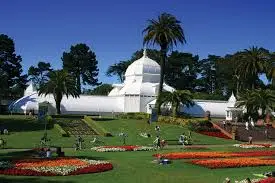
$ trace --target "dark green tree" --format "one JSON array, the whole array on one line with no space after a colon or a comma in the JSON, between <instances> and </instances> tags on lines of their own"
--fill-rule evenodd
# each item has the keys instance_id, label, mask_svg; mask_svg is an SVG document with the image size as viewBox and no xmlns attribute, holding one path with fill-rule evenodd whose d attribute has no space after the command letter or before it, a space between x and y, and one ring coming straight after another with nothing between
<instances>
[{"instance_id":1,"label":"dark green tree","mask_svg":"<svg viewBox=\"0 0 275 183\"><path fill-rule=\"evenodd\" d=\"M267 65L265 72L268 79L271 83L272 88L275 88L275 52L274 52L270 54L270 58Z\"/></svg>"},{"instance_id":2,"label":"dark green tree","mask_svg":"<svg viewBox=\"0 0 275 183\"><path fill-rule=\"evenodd\" d=\"M177 42L182 44L186 42L184 33L180 21L176 19L176 17L170 14L166 13L162 13L158 18L157 20L152 19L148 21L148 25L143 31L145 34L143 41L144 44L151 44L160 46L161 58L160 62L161 70L161 75L158 94L162 93L165 71L164 73L166 59L168 50L173 48L173 46L177 46ZM158 108L158 114L160 111L160 106L161 105L157 104Z\"/></svg>"},{"instance_id":3,"label":"dark green tree","mask_svg":"<svg viewBox=\"0 0 275 183\"><path fill-rule=\"evenodd\" d=\"M196 54L194 57L191 53L186 53L175 51L174 51L168 56L168 60L165 69L165 74L164 79L167 84L179 90L189 90L194 91L198 83L197 82L197 78L200 72L199 62L199 58Z\"/></svg>"},{"instance_id":4,"label":"dark green tree","mask_svg":"<svg viewBox=\"0 0 275 183\"><path fill-rule=\"evenodd\" d=\"M185 107L189 107L193 105L194 105L193 98L193 97L190 91L188 90L177 90L173 92L162 92L160 95L160 97L159 102L160 100L160 105L165 104L163 105L167 105L167 104L172 106L172 112L174 117L176 117L178 112L179 112L179 108L181 104L187 106Z\"/></svg>"},{"instance_id":5,"label":"dark green tree","mask_svg":"<svg viewBox=\"0 0 275 183\"><path fill-rule=\"evenodd\" d=\"M108 77L115 76L117 76L119 80L122 83L123 82L125 78L124 75L128 66L133 62L129 60L130 61L121 61L110 66L109 66L107 71L106 74Z\"/></svg>"},{"instance_id":6,"label":"dark green tree","mask_svg":"<svg viewBox=\"0 0 275 183\"><path fill-rule=\"evenodd\" d=\"M5 99L14 99L20 97L23 93L26 87L27 77L27 75L22 75L23 69L22 71L22 66L21 64L22 60L21 56L17 55L16 56L14 42L11 38L6 35L2 34L0 34L0 86L0 100Z\"/></svg>"},{"instance_id":7,"label":"dark green tree","mask_svg":"<svg viewBox=\"0 0 275 183\"><path fill-rule=\"evenodd\" d=\"M96 60L96 56L94 52L90 50L90 49L86 44L80 43L82 44L77 44L73 46L71 46L70 51L71 52L64 52L63 55L62 59L63 63L63 68L69 72L70 74L74 76L79 93L81 92L81 84L82 82L85 86L87 84L92 86L96 86L100 84L98 81L98 70L99 72L98 65L98 61Z\"/></svg>"},{"instance_id":8,"label":"dark green tree","mask_svg":"<svg viewBox=\"0 0 275 183\"><path fill-rule=\"evenodd\" d=\"M112 85L108 84L103 84L99 86L98 86L91 90L86 91L84 94L93 95L107 96L112 89L113 89Z\"/></svg>"},{"instance_id":9,"label":"dark green tree","mask_svg":"<svg viewBox=\"0 0 275 183\"><path fill-rule=\"evenodd\" d=\"M43 62L39 62L37 66L38 67L31 66L28 71L28 75L30 79L35 85L38 89L40 85L41 85L46 81L47 81L48 74L51 70L52 71L50 63Z\"/></svg>"},{"instance_id":10,"label":"dark green tree","mask_svg":"<svg viewBox=\"0 0 275 183\"><path fill-rule=\"evenodd\" d=\"M242 78L250 85L250 89L255 89L255 87L259 78L259 74L260 74L264 73L268 64L269 59L270 60L269 55L270 57L269 51L263 48L253 47L244 50L237 55L238 63L236 71L237 74Z\"/></svg>"},{"instance_id":11,"label":"dark green tree","mask_svg":"<svg viewBox=\"0 0 275 183\"><path fill-rule=\"evenodd\" d=\"M211 55L209 55L207 59L204 59L200 61L201 63L201 79L200 77L201 83L200 90L207 93L212 94L218 89L221 89L218 87L217 74L217 70L216 66L217 60L221 59L220 58L219 56Z\"/></svg>"},{"instance_id":12,"label":"dark green tree","mask_svg":"<svg viewBox=\"0 0 275 183\"><path fill-rule=\"evenodd\" d=\"M40 96L41 95L45 94L43 95L53 94L56 104L56 106L57 114L61 114L61 109L60 111L61 103L62 99L64 95L68 98L70 96L72 96L76 98L79 97L79 91L77 87L76 88L75 80L67 71L63 70L55 70L57 71L52 71L49 73L49 77L48 81L42 84L38 90Z\"/></svg>"},{"instance_id":13,"label":"dark green tree","mask_svg":"<svg viewBox=\"0 0 275 183\"><path fill-rule=\"evenodd\" d=\"M245 107L248 115L251 116L255 116L264 117L270 112L273 111L273 110L275 106L275 94L273 90L266 89L268 90L260 89L257 89L253 90L247 90L241 93L236 106L239 107ZM257 112L261 111L261 115L262 116Z\"/></svg>"}]
</instances>

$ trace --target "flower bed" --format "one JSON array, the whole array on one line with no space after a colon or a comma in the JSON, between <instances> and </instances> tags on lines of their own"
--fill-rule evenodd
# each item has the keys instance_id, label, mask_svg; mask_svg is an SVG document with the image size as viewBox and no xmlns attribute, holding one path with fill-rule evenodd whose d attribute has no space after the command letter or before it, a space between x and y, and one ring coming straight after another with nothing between
<instances>
[{"instance_id":1,"label":"flower bed","mask_svg":"<svg viewBox=\"0 0 275 183\"><path fill-rule=\"evenodd\" d=\"M0 174L11 175L35 176L55 176L64 175L62 176L70 175L74 175L92 173L101 172L113 169L113 167L111 163L104 161L100 161L84 159L70 158L58 158L54 159L28 159L24 160L4 161L0 161Z\"/></svg>"},{"instance_id":2,"label":"flower bed","mask_svg":"<svg viewBox=\"0 0 275 183\"><path fill-rule=\"evenodd\" d=\"M220 158L239 157L244 157L267 156L271 156L275 155L275 151L247 151L245 152L204 152L178 152L163 154L155 154L152 156L158 157L160 156L165 158L172 159L193 159L212 158Z\"/></svg>"},{"instance_id":3,"label":"flower bed","mask_svg":"<svg viewBox=\"0 0 275 183\"><path fill-rule=\"evenodd\" d=\"M153 147L141 146L101 146L97 147L94 147L90 149L98 152L111 152L128 151L147 151L154 150L154 148Z\"/></svg>"},{"instance_id":4,"label":"flower bed","mask_svg":"<svg viewBox=\"0 0 275 183\"><path fill-rule=\"evenodd\" d=\"M227 158L223 159L216 159L198 160L192 160L191 163L213 169L220 168L231 168L242 167L261 166L275 165L275 160L268 160L257 158Z\"/></svg>"},{"instance_id":5,"label":"flower bed","mask_svg":"<svg viewBox=\"0 0 275 183\"><path fill-rule=\"evenodd\" d=\"M256 183L274 183L275 182L275 178L271 177L270 176L269 178L262 180Z\"/></svg>"},{"instance_id":6,"label":"flower bed","mask_svg":"<svg viewBox=\"0 0 275 183\"><path fill-rule=\"evenodd\" d=\"M272 147L272 144L236 144L232 145L235 147L248 148L246 149L253 148L268 148Z\"/></svg>"},{"instance_id":7,"label":"flower bed","mask_svg":"<svg viewBox=\"0 0 275 183\"><path fill-rule=\"evenodd\" d=\"M222 133L223 132L217 131L199 131L198 133L209 136L221 138L227 139L231 139L231 138Z\"/></svg>"}]
</instances>

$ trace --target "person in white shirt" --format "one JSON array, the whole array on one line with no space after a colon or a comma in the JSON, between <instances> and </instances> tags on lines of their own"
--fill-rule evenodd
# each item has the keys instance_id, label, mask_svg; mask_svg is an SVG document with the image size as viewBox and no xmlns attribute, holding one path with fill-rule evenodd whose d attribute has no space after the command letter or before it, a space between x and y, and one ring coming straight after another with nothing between
<instances>
[{"instance_id":1,"label":"person in white shirt","mask_svg":"<svg viewBox=\"0 0 275 183\"><path fill-rule=\"evenodd\" d=\"M246 125L246 130L250 130L248 128L248 122L246 120L245 127Z\"/></svg>"}]
</instances>

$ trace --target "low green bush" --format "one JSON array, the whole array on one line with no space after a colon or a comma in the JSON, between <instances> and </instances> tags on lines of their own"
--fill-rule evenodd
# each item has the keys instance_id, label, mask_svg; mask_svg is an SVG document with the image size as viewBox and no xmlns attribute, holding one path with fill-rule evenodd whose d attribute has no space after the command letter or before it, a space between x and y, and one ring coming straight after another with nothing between
<instances>
[{"instance_id":1,"label":"low green bush","mask_svg":"<svg viewBox=\"0 0 275 183\"><path fill-rule=\"evenodd\" d=\"M59 124L54 124L54 128L58 130L62 137L69 137L69 134L64 130L63 129Z\"/></svg>"},{"instance_id":2,"label":"low green bush","mask_svg":"<svg viewBox=\"0 0 275 183\"><path fill-rule=\"evenodd\" d=\"M148 120L149 118L149 114L142 112L138 112L140 113L123 113L118 115L118 118L126 119L130 119L143 120Z\"/></svg>"},{"instance_id":3,"label":"low green bush","mask_svg":"<svg viewBox=\"0 0 275 183\"><path fill-rule=\"evenodd\" d=\"M84 116L84 117L83 121L98 134L104 136L112 136L112 134L105 129L99 124L91 118L87 116Z\"/></svg>"},{"instance_id":4,"label":"low green bush","mask_svg":"<svg viewBox=\"0 0 275 183\"><path fill-rule=\"evenodd\" d=\"M158 118L158 122L170 124L178 125L182 126L187 127L190 129L188 130L197 131L201 131L212 128L213 125L208 120L202 119L191 118L193 119L178 118L169 116L159 116Z\"/></svg>"}]
</instances>

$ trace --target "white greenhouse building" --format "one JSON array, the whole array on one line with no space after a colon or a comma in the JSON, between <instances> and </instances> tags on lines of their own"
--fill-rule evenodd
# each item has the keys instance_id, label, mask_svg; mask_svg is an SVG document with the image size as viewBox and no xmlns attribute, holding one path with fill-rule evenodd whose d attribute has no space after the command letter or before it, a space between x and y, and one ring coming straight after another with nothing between
<instances>
[{"instance_id":1,"label":"white greenhouse building","mask_svg":"<svg viewBox=\"0 0 275 183\"><path fill-rule=\"evenodd\" d=\"M113 88L108 96L102 96L82 95L78 98L69 97L69 98L64 96L61 103L61 113L64 114L99 114L98 115L123 113L132 112L144 112L151 113L151 107L155 105L157 94L158 96L158 91L160 76L160 67L158 63L147 56L145 50L143 54L143 57L133 62L127 69L125 73L125 81L121 84L113 84ZM232 114L230 117L230 107L234 106L236 102L236 99L233 94L228 101L202 100L194 100L195 104L194 106L187 108L181 105L181 112L184 112L193 116L200 117L204 116L206 111L210 111L212 117L220 117L225 118L228 120L232 120ZM53 114L56 112L54 99L52 95L42 96L44 95L39 96L31 83L26 90L23 97L19 99L10 105L10 109L14 112L27 114L29 110L37 113L39 103L46 102L49 104L49 113ZM164 83L163 90L171 92L175 90L173 88Z\"/></svg>"}]
</instances>

